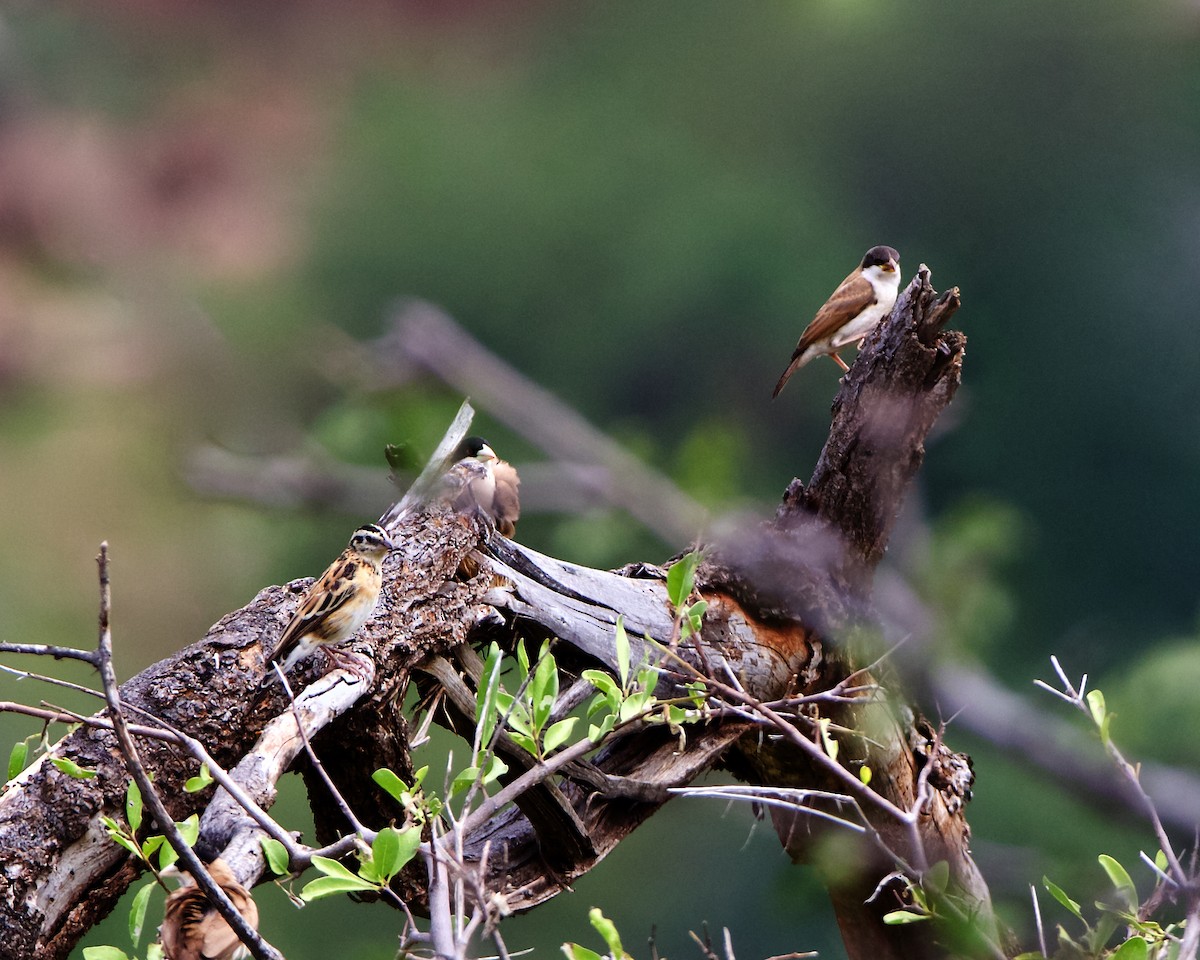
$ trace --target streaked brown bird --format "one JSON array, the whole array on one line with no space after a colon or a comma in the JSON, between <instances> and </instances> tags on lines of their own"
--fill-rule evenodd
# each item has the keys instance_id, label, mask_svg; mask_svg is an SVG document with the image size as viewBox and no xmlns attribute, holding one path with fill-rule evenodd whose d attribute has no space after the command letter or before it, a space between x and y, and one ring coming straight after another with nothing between
<instances>
[{"instance_id":1,"label":"streaked brown bird","mask_svg":"<svg viewBox=\"0 0 1200 960\"><path fill-rule=\"evenodd\" d=\"M846 372L849 368L836 352L842 347L855 341L861 342L891 310L897 297L900 279L898 251L888 246L876 246L868 250L858 267L844 279L803 332L788 365L773 390L772 398L776 398L794 371L819 355L828 355Z\"/></svg>"},{"instance_id":2,"label":"streaked brown bird","mask_svg":"<svg viewBox=\"0 0 1200 960\"><path fill-rule=\"evenodd\" d=\"M463 510L477 508L490 519L499 533L510 539L515 533L515 526L520 514L519 489L520 481L516 470L506 461L499 459L490 445L482 437L474 436L464 440L459 447L456 465L467 475L455 500L456 509Z\"/></svg>"},{"instance_id":3,"label":"streaked brown bird","mask_svg":"<svg viewBox=\"0 0 1200 960\"><path fill-rule=\"evenodd\" d=\"M188 874L185 884L169 894L166 900L164 920L159 930L166 960L236 960L249 953L224 918L220 915ZM249 892L239 883L226 863L218 858L208 865L208 871L250 926L258 930L258 909Z\"/></svg>"},{"instance_id":4,"label":"streaked brown bird","mask_svg":"<svg viewBox=\"0 0 1200 960\"><path fill-rule=\"evenodd\" d=\"M384 556L395 547L386 531L377 524L366 524L355 531L346 549L306 591L294 615L284 630L272 661L282 661L282 670L286 673L297 663L318 649L324 649L332 659L340 659L337 646L350 640L374 612L382 584L381 566ZM269 673L264 683L275 675Z\"/></svg>"}]
</instances>

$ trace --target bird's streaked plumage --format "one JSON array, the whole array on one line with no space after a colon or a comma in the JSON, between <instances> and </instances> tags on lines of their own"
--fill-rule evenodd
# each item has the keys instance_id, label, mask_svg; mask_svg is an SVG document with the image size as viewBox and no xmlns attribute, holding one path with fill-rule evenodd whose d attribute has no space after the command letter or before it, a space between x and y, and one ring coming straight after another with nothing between
<instances>
[{"instance_id":1,"label":"bird's streaked plumage","mask_svg":"<svg viewBox=\"0 0 1200 960\"><path fill-rule=\"evenodd\" d=\"M511 538L515 532L515 526L520 514L519 489L520 480L515 469L507 462L498 458L491 446L480 437L468 437L459 447L456 466L461 483L454 501L458 510L477 508L488 518L502 535Z\"/></svg>"},{"instance_id":2,"label":"bird's streaked plumage","mask_svg":"<svg viewBox=\"0 0 1200 960\"><path fill-rule=\"evenodd\" d=\"M220 915L197 885L189 878L184 885L170 893L166 899L164 920L160 929L160 937L166 960L233 960L246 955L247 951L225 919ZM208 865L208 871L250 926L258 929L258 909L249 892L241 885L223 860L217 859Z\"/></svg>"},{"instance_id":3,"label":"bird's streaked plumage","mask_svg":"<svg viewBox=\"0 0 1200 960\"><path fill-rule=\"evenodd\" d=\"M384 529L376 524L367 524L356 530L345 550L306 591L294 615L284 630L271 660L281 663L285 673L319 647L332 653L336 646L350 640L371 615L378 599L382 583L381 561L394 546Z\"/></svg>"},{"instance_id":4,"label":"bird's streaked plumage","mask_svg":"<svg viewBox=\"0 0 1200 960\"><path fill-rule=\"evenodd\" d=\"M829 355L844 371L849 369L837 352L842 346L864 339L893 308L899 288L899 253L889 246L876 246L867 251L859 266L844 279L803 332L788 365L775 386L772 397L776 397L794 371L819 355Z\"/></svg>"}]
</instances>

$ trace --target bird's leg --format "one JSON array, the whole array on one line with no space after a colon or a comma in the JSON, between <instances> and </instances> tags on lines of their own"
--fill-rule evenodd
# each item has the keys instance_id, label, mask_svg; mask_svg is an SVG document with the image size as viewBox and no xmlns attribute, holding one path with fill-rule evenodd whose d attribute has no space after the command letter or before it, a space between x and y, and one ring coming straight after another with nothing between
<instances>
[{"instance_id":1,"label":"bird's leg","mask_svg":"<svg viewBox=\"0 0 1200 960\"><path fill-rule=\"evenodd\" d=\"M371 670L371 666L366 657L348 649L340 649L333 647L324 647L324 652L333 667L346 669L365 681Z\"/></svg>"},{"instance_id":2,"label":"bird's leg","mask_svg":"<svg viewBox=\"0 0 1200 960\"><path fill-rule=\"evenodd\" d=\"M828 355L844 372L849 372L849 367L840 357L836 351Z\"/></svg>"}]
</instances>

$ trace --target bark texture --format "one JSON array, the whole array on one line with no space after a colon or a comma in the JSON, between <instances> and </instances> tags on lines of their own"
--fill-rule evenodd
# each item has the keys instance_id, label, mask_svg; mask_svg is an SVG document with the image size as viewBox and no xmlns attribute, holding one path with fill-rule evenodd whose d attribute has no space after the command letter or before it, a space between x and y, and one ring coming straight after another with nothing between
<instances>
[{"instance_id":1,"label":"bark texture","mask_svg":"<svg viewBox=\"0 0 1200 960\"><path fill-rule=\"evenodd\" d=\"M793 480L773 521L733 531L715 542L697 577L698 594L709 601L700 642L680 648L689 661L765 701L827 690L857 668L852 628L871 619L870 582L909 484L922 461L926 436L959 384L965 337L940 328L958 306L957 290L937 297L923 267L842 381L828 441L807 487ZM661 569L645 563L606 573L547 557L494 535L481 521L435 505L386 520L400 549L387 559L381 605L355 645L377 663L374 681L348 709L327 723L314 741L325 765L362 820L378 828L397 817L397 807L370 782L370 772L385 764L403 776L408 769L406 720L400 708L408 683L443 692L449 726L468 727L478 663L469 646L478 639L557 636L566 710L588 693L574 678L586 667L616 668L613 627L621 614L631 634L670 643L675 623ZM669 798L668 790L721 763L751 783L837 790L830 778L789 745L772 742L745 716L733 712L687 732L686 749L662 726L618 735L591 759L579 759L473 831L466 844L467 857L487 864L482 880L514 910L529 909L569 887ZM73 780L43 761L23 773L0 795L0 956L64 958L83 932L104 916L139 872L98 825L101 814L121 818L127 778L110 733L82 729L61 741L53 751L99 773L95 780ZM270 652L309 580L267 589L216 624L204 639L128 681L121 690L126 703L169 721L203 742L226 769L251 754L263 728L284 706L278 688L257 705L252 694ZM821 713L859 734L845 741L842 763L872 767L871 787L904 809L926 796L917 835L874 813L868 818L881 839L910 863L946 859L956 888L990 926L988 893L970 857L963 804L970 791L969 763L946 749L936 732L891 695L889 701L837 705ZM847 853L842 871L826 873L851 958L943 956L967 950L943 924L884 927L879 916L903 901L902 883L864 903L894 865L870 846ZM172 745L147 741L144 759L177 820L204 809L213 797L181 791L197 765ZM235 810L207 817L201 841L211 854L222 850L242 883L254 882L260 872L248 819ZM775 823L788 852L826 867L824 837L805 817L779 816ZM319 841L346 828L338 810L311 786ZM420 872L405 872L396 886L418 908L427 894ZM517 775L530 765L529 757L502 739L498 748ZM274 783L268 776L251 791L264 807L273 799Z\"/></svg>"}]
</instances>

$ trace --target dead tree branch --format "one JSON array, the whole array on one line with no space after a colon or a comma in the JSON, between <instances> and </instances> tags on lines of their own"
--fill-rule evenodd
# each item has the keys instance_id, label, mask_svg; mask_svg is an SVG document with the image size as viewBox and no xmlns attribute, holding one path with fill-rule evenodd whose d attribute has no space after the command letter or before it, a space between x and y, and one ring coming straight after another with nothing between
<instances>
[{"instance_id":1,"label":"dead tree branch","mask_svg":"<svg viewBox=\"0 0 1200 960\"><path fill-rule=\"evenodd\" d=\"M711 720L687 730L687 748L663 725L631 724L588 757L588 749L523 766L502 737L494 745L510 764L512 806L488 805L459 823L451 858L398 877L395 892L416 910L443 896L441 873L476 872L476 887L511 910L529 909L559 892L595 865L678 788L719 763L755 785L800 789L846 795L847 773L870 767L872 803L859 805L874 843L862 852L852 877L830 884L851 957L910 957L997 952L987 891L970 857L962 807L971 783L968 764L871 674L859 674L852 628L871 619L871 580L899 506L922 459L924 438L958 385L965 338L939 329L958 304L956 291L937 298L923 268L861 354L838 395L829 442L807 488L794 481L774 522L738 531L714 543L697 576L697 594L708 602L700 637L676 645L689 670L667 662L659 688L667 694L695 673L708 678ZM476 681L459 651L474 642L554 635L564 688L576 697L580 670L598 666L616 672L613 632L618 615L651 658L680 639L661 570L641 564L610 574L547 557L497 536L480 521L437 503L405 500L382 519L398 548L385 562L385 586L376 614L354 645L377 666L372 681L352 685L333 673L298 697L343 696L308 732L335 789L365 826L377 829L397 816L397 807L369 778L380 765L411 777L403 694L409 683L441 683L447 703ZM0 860L13 866L0 875L0 920L14 956L64 957L81 934L108 911L139 869L98 827L100 816L119 817L127 780L113 732L90 725L61 740L51 751L98 773L94 780L73 780L45 762L24 771L0 797ZM273 798L273 784L292 757L263 772L261 739L293 712L279 688L254 703L264 665L308 580L268 589L214 626L205 639L123 684L121 702L194 736L264 810ZM221 854L244 884L263 870L256 839L264 825L231 800L181 790L197 761L176 743L151 738L139 749L171 819L208 808L199 845ZM955 892L977 918L978 941L965 948L944 923L885 927L880 919L937 860L948 860ZM310 791L319 842L347 844L346 817L324 788ZM426 319L408 328L421 364L435 365L447 331ZM660 479L632 469L620 475L661 525ZM780 836L794 857L808 855L811 830L776 815ZM834 771L828 745L813 753L823 721L835 722L842 749ZM665 532L686 543L699 521L674 511ZM787 702L789 716L747 709L730 690L754 703ZM558 442L568 456L581 425L570 422ZM469 703L447 723L467 735ZM760 737L766 723L788 726L785 738ZM463 559L474 552L481 572L464 579ZM295 676L299 688L316 674L312 662ZM888 879L900 864L909 871L893 890Z\"/></svg>"}]
</instances>

